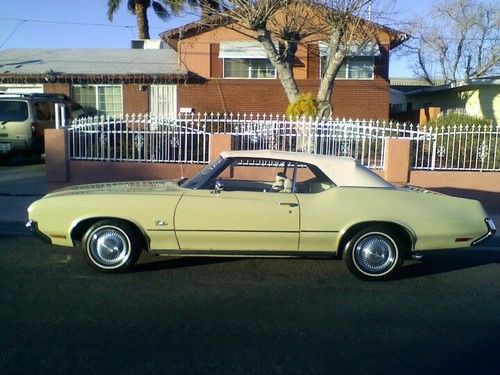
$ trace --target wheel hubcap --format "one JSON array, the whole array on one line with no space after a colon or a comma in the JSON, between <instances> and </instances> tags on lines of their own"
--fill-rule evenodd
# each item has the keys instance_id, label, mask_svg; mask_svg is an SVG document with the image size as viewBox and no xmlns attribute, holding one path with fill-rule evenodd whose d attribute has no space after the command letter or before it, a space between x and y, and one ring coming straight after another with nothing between
<instances>
[{"instance_id":1,"label":"wheel hubcap","mask_svg":"<svg viewBox=\"0 0 500 375\"><path fill-rule=\"evenodd\" d=\"M353 255L355 263L362 273L373 275L381 275L387 273L394 265L397 259L396 246L393 240L385 235L380 233L369 233L359 239L358 240L355 245Z\"/></svg>"},{"instance_id":2,"label":"wheel hubcap","mask_svg":"<svg viewBox=\"0 0 500 375\"><path fill-rule=\"evenodd\" d=\"M127 261L130 253L130 244L126 235L122 231L117 228L111 227L104 227L98 229L93 233L89 242L88 250L90 253L91 257L100 267L107 268L114 268L118 267Z\"/></svg>"}]
</instances>

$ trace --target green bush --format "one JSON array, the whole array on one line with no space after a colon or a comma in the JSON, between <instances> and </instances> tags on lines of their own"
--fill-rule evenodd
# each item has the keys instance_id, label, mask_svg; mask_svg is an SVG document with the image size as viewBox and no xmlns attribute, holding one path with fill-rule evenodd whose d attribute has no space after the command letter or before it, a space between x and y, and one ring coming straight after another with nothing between
<instances>
[{"instance_id":1,"label":"green bush","mask_svg":"<svg viewBox=\"0 0 500 375\"><path fill-rule=\"evenodd\" d=\"M286 113L289 117L296 118L294 117L308 116L315 117L317 114L318 105L316 100L310 92L305 94L299 94L297 101L294 103L289 104L287 108Z\"/></svg>"},{"instance_id":2,"label":"green bush","mask_svg":"<svg viewBox=\"0 0 500 375\"><path fill-rule=\"evenodd\" d=\"M445 115L440 116L430 123L429 125L435 127L445 127L457 125L457 126L462 125L466 125L473 126L471 125L479 126L490 125L491 122L489 120L474 116L462 113L454 113L452 112Z\"/></svg>"}]
</instances>

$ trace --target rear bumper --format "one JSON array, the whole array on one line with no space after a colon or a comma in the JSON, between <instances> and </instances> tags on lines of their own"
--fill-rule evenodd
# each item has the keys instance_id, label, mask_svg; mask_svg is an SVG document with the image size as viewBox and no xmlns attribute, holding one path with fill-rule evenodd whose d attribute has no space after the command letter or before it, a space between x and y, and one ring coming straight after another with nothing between
<instances>
[{"instance_id":1,"label":"rear bumper","mask_svg":"<svg viewBox=\"0 0 500 375\"><path fill-rule=\"evenodd\" d=\"M43 241L50 244L52 243L51 239L46 235L39 231L38 227L37 222L30 220L24 226L33 234L39 238Z\"/></svg>"},{"instance_id":2,"label":"rear bumper","mask_svg":"<svg viewBox=\"0 0 500 375\"><path fill-rule=\"evenodd\" d=\"M6 154L4 155L15 153L15 152L26 151L30 150L30 146L26 140L22 139L17 140L9 139L4 139L0 138L0 154Z\"/></svg>"},{"instance_id":3,"label":"rear bumper","mask_svg":"<svg viewBox=\"0 0 500 375\"><path fill-rule=\"evenodd\" d=\"M488 218L484 219L488 231L487 232L486 234L480 237L472 242L472 246L475 246L490 238L494 236L496 232L496 227L492 219Z\"/></svg>"}]
</instances>

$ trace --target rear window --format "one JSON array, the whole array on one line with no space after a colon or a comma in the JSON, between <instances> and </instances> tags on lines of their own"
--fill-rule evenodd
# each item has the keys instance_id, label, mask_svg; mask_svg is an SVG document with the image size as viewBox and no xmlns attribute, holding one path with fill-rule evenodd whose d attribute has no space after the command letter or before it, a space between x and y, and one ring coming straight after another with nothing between
<instances>
[{"instance_id":1,"label":"rear window","mask_svg":"<svg viewBox=\"0 0 500 375\"><path fill-rule=\"evenodd\" d=\"M28 119L28 106L27 102L23 101L13 101L10 100L6 101L0 101L0 122L15 121L24 121Z\"/></svg>"}]
</instances>

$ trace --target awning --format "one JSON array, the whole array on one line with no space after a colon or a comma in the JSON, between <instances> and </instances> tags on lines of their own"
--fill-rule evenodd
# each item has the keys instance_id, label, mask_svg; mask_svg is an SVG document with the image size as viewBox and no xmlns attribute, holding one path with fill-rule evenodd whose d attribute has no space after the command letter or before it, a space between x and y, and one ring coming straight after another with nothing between
<instances>
[{"instance_id":1,"label":"awning","mask_svg":"<svg viewBox=\"0 0 500 375\"><path fill-rule=\"evenodd\" d=\"M260 42L256 41L226 41L220 43L219 58L253 58L260 59L267 58L266 53Z\"/></svg>"},{"instance_id":2,"label":"awning","mask_svg":"<svg viewBox=\"0 0 500 375\"><path fill-rule=\"evenodd\" d=\"M354 43L349 46L348 56L357 56L364 57L362 56L369 57L380 56L380 52L379 45L375 42L367 42L363 43ZM321 57L327 56L328 52L328 44L323 42L319 42L319 48Z\"/></svg>"}]
</instances>

